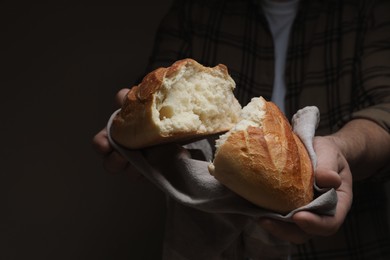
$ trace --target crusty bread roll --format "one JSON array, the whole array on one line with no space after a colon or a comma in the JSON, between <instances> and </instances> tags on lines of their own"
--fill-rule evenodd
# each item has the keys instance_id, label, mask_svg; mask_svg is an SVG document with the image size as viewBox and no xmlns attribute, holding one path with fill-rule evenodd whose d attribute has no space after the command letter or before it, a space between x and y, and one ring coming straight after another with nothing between
<instances>
[{"instance_id":1,"label":"crusty bread roll","mask_svg":"<svg viewBox=\"0 0 390 260\"><path fill-rule=\"evenodd\" d=\"M284 214L309 203L313 198L313 168L308 154L302 142L293 132L290 124L276 105L261 98L252 98L250 103L242 109L242 120L228 132L220 137L216 143L217 149L213 163L209 165L209 171L218 180L228 188L260 207Z\"/></svg>"},{"instance_id":2,"label":"crusty bread roll","mask_svg":"<svg viewBox=\"0 0 390 260\"><path fill-rule=\"evenodd\" d=\"M168 142L181 141L218 133L226 132L238 122L241 108L233 93L235 83L228 73L226 66L221 64L212 68L206 67L191 59L184 59L176 62L167 68L159 68L146 75L140 84L131 88L120 111L113 120L111 128L111 135L114 140L125 147L133 149L145 147Z\"/></svg>"}]
</instances>

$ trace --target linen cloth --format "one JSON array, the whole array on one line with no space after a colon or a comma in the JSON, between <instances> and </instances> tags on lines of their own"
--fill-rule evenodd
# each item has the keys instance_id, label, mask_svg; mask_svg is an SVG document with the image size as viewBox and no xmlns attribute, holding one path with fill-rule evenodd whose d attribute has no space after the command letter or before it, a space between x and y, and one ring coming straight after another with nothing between
<instances>
[{"instance_id":1,"label":"linen cloth","mask_svg":"<svg viewBox=\"0 0 390 260\"><path fill-rule=\"evenodd\" d=\"M112 146L120 153L147 178L167 195L167 213L166 234L164 244L164 259L241 259L249 256L255 259L261 256L263 260L272 257L287 257L289 253L289 247L288 243L280 241L265 233L254 223L259 217L267 217L290 222L292 214L302 210L328 215L334 214L337 201L337 195L334 189L328 190L322 190L315 186L318 196L309 204L285 215L277 214L261 208L240 197L225 187L209 174L207 167L212 159L212 146L205 140L198 141L184 146L187 151L197 151L202 153L204 160L193 159L190 152L183 152L167 164L172 167L167 169L157 168L150 164L145 153L138 150L131 150L123 148L111 138L109 130L113 119L118 111L111 116L107 126L109 139ZM317 107L307 107L298 111L292 120L294 130L300 138L305 139L304 144L308 146L308 151L315 165L316 160L312 142L319 119L319 113Z\"/></svg>"}]
</instances>

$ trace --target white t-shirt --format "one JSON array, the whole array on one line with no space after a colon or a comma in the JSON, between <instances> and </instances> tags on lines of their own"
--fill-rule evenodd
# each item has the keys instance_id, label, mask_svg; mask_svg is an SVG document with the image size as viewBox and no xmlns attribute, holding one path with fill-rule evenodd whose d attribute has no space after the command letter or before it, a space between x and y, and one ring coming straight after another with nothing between
<instances>
[{"instance_id":1,"label":"white t-shirt","mask_svg":"<svg viewBox=\"0 0 390 260\"><path fill-rule=\"evenodd\" d=\"M297 12L299 0L292 0L283 2L279 2L271 0L262 0L261 3L272 33L275 51L275 61L274 86L271 100L285 113L285 96L286 92L285 75L285 70L286 56L291 28Z\"/></svg>"}]
</instances>

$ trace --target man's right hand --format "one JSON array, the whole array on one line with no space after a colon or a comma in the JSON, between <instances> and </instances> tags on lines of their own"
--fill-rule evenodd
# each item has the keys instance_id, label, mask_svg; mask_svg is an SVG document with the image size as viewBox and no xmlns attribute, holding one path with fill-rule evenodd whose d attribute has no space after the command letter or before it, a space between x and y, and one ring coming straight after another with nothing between
<instances>
[{"instance_id":1,"label":"man's right hand","mask_svg":"<svg viewBox=\"0 0 390 260\"><path fill-rule=\"evenodd\" d=\"M123 172L125 171L135 178L138 178L140 175L140 173L130 165L126 159L116 151L113 148L109 143L107 131L106 127L105 127L94 136L92 141L93 147L96 152L102 156L103 164L104 169L108 172L113 174ZM129 89L125 88L119 91L116 96L116 103L118 107L121 107L124 99Z\"/></svg>"}]
</instances>

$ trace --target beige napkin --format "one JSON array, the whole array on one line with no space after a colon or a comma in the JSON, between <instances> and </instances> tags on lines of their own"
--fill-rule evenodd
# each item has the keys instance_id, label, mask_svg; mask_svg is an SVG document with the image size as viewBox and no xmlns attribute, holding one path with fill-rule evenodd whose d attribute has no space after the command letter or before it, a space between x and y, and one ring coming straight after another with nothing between
<instances>
[{"instance_id":1,"label":"beige napkin","mask_svg":"<svg viewBox=\"0 0 390 260\"><path fill-rule=\"evenodd\" d=\"M304 210L313 212L318 214L333 215L337 202L337 195L334 189L328 190L321 190L315 184L316 198L309 204L284 215L277 214L258 207L249 202L227 189L209 174L207 167L212 158L212 146L206 139L183 146L186 150L172 159L167 168L154 167L148 160L148 154L157 148L150 148L142 150L131 150L123 148L112 140L109 130L116 111L111 117L107 125L109 140L113 147L120 153L147 178L167 195L167 213L166 234L164 242L164 259L242 259L246 257L266 259L273 257L288 256L289 245L272 237L259 228L254 222L261 217L269 217L289 222L294 213ZM316 160L312 142L319 118L319 113L317 107L305 107L295 114L292 122L294 130L306 146L314 164Z\"/></svg>"}]
</instances>

